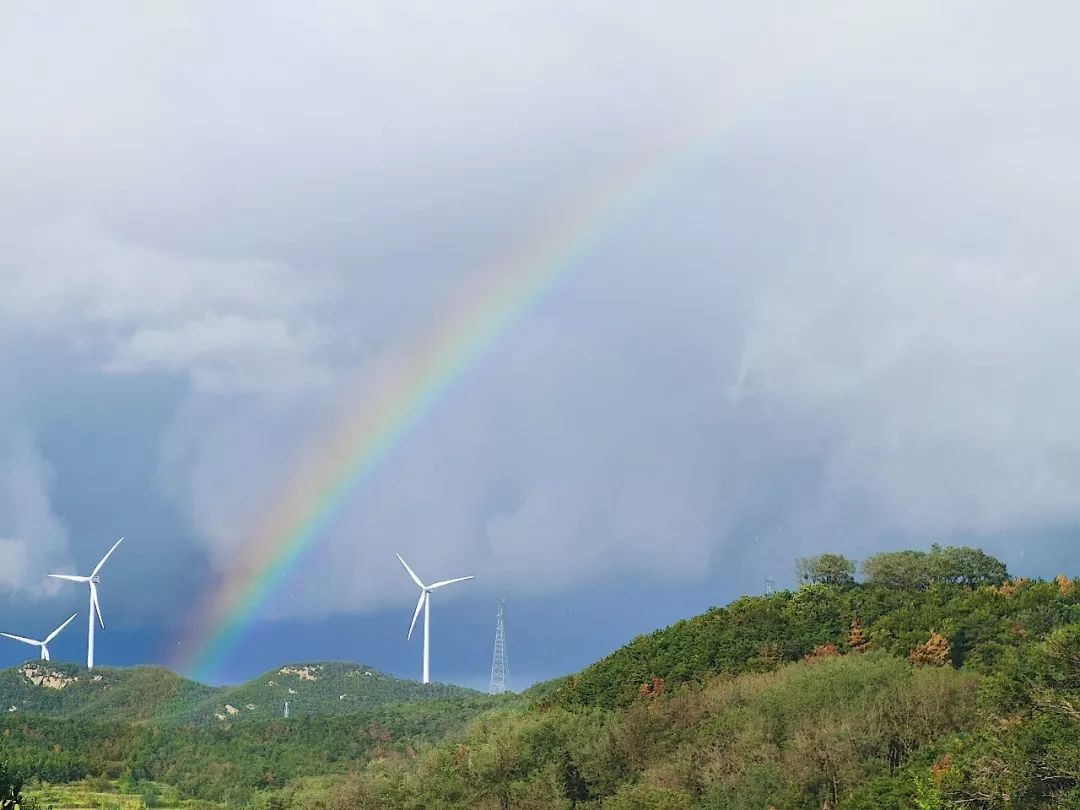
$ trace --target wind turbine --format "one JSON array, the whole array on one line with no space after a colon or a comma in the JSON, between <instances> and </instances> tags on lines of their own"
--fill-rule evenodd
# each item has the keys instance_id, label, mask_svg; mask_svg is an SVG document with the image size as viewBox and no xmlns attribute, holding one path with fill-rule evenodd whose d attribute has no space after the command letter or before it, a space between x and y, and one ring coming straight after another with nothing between
<instances>
[{"instance_id":1,"label":"wind turbine","mask_svg":"<svg viewBox=\"0 0 1080 810\"><path fill-rule=\"evenodd\" d=\"M407 640L411 640L411 635L422 608L424 612L424 633L423 674L422 683L426 684L430 683L429 672L430 609L430 595L433 590L451 584L472 579L472 575L437 582L430 585L425 585L407 564L401 556L397 554L399 560L417 586L421 588L421 593L409 629Z\"/></svg>"},{"instance_id":2,"label":"wind turbine","mask_svg":"<svg viewBox=\"0 0 1080 810\"><path fill-rule=\"evenodd\" d=\"M50 577L89 584L89 599L90 607L89 614L87 668L92 669L94 665L95 614L103 630L104 624L98 599L97 586L100 580L98 574L110 556L125 538L121 537L100 560L89 576L84 576L61 574L49 574Z\"/></svg>"},{"instance_id":3,"label":"wind turbine","mask_svg":"<svg viewBox=\"0 0 1080 810\"><path fill-rule=\"evenodd\" d=\"M10 638L28 644L40 647L42 660L49 661L50 655L47 646L77 615L77 613L71 616L63 623L53 631L42 641L28 638L12 634L0 632L0 636Z\"/></svg>"}]
</instances>

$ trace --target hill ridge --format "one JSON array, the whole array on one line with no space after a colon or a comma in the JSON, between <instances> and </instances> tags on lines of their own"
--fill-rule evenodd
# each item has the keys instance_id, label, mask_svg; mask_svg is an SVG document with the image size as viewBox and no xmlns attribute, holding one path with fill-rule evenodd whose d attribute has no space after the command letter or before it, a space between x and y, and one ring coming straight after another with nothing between
<instances>
[{"instance_id":1,"label":"hill ridge","mask_svg":"<svg viewBox=\"0 0 1080 810\"><path fill-rule=\"evenodd\" d=\"M280 716L285 699L290 701L292 714L346 715L369 711L383 704L460 698L479 694L474 690L449 684L424 684L390 675L364 663L330 660L289 662L264 672L243 683L212 686L186 677L160 665L99 666L91 670L78 663L31 659L0 671L0 710L9 714L113 720L207 722L255 717L263 719Z\"/></svg>"}]
</instances>

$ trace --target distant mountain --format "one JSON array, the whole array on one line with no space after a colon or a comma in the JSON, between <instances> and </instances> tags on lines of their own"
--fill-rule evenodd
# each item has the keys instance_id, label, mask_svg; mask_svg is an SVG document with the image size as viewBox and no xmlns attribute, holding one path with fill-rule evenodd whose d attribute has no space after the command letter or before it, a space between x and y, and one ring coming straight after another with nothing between
<instances>
[{"instance_id":1,"label":"distant mountain","mask_svg":"<svg viewBox=\"0 0 1080 810\"><path fill-rule=\"evenodd\" d=\"M373 709L390 704L448 700L479 696L478 692L462 687L435 683L427 685L390 676L364 665L330 661L290 664L268 672L244 684L219 690L190 708L189 717L194 720L240 720L249 718L268 719L282 717L284 704L288 700L291 717L371 714Z\"/></svg>"},{"instance_id":2,"label":"distant mountain","mask_svg":"<svg viewBox=\"0 0 1080 810\"><path fill-rule=\"evenodd\" d=\"M29 661L19 666L0 671L0 714L84 718L97 721L142 722L230 722L281 718L285 701L289 701L291 717L370 715L381 706L477 697L481 694L466 688L441 684L424 684L392 677L365 665L328 661L285 665L247 683L229 687L214 687L192 681L162 668L146 666L127 668L98 667L91 670L76 664Z\"/></svg>"},{"instance_id":3,"label":"distant mountain","mask_svg":"<svg viewBox=\"0 0 1080 810\"><path fill-rule=\"evenodd\" d=\"M168 783L187 797L202 798L227 807L247 806L254 795L300 779L343 775L374 757L411 756L420 747L463 737L472 721L493 710L513 710L524 702L515 695L492 696L459 687L437 684L425 685L389 676L361 664L322 662L289 664L237 687L210 687L156 667L85 669L79 665L33 661L0 672L0 766L43 782L66 783L90 777L123 777L128 790L143 790L147 780ZM285 699L290 703L290 719L281 717Z\"/></svg>"},{"instance_id":4,"label":"distant mountain","mask_svg":"<svg viewBox=\"0 0 1080 810\"><path fill-rule=\"evenodd\" d=\"M85 717L100 721L141 722L167 719L207 699L219 690L182 677L162 668L147 666L124 668L100 667L90 670L76 664L39 661L29 661L16 667L0 670L0 714L81 718Z\"/></svg>"}]
</instances>

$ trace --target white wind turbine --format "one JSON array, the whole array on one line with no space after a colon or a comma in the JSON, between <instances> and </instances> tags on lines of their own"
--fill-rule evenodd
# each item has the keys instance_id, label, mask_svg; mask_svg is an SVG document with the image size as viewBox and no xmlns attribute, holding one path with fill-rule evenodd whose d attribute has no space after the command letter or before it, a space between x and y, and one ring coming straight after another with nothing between
<instances>
[{"instance_id":1,"label":"white wind turbine","mask_svg":"<svg viewBox=\"0 0 1080 810\"><path fill-rule=\"evenodd\" d=\"M99 581L99 573L106 561L124 539L122 536L109 550L95 567L89 576L84 576L61 574L49 574L50 577L88 584L89 588L90 613L89 618L87 664L88 669L93 669L94 662L95 614L103 630L104 624L98 599L97 588Z\"/></svg>"},{"instance_id":2,"label":"white wind turbine","mask_svg":"<svg viewBox=\"0 0 1080 810\"><path fill-rule=\"evenodd\" d=\"M451 584L472 579L472 575L438 582L426 586L407 564L401 556L397 554L399 560L417 586L421 588L421 593L409 629L407 640L411 640L411 635L422 608L424 611L424 639L423 662L423 675L422 682L427 685L430 681L429 674L430 609L430 595L433 590Z\"/></svg>"},{"instance_id":3,"label":"white wind turbine","mask_svg":"<svg viewBox=\"0 0 1080 810\"><path fill-rule=\"evenodd\" d=\"M28 638L8 633L0 632L0 636L2 636L28 644L40 647L41 655L41 660L50 661L50 655L47 646L77 615L77 613L71 616L63 623L53 631L42 641Z\"/></svg>"}]
</instances>

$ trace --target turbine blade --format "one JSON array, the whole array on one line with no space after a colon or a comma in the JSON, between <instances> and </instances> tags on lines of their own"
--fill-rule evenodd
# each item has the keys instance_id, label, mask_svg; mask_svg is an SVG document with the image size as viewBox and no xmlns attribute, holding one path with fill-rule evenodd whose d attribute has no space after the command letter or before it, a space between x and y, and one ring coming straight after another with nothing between
<instances>
[{"instance_id":1,"label":"turbine blade","mask_svg":"<svg viewBox=\"0 0 1080 810\"><path fill-rule=\"evenodd\" d=\"M124 539L122 536L109 550L103 557L95 567L90 575L91 577L97 575L109 557Z\"/></svg>"},{"instance_id":2,"label":"turbine blade","mask_svg":"<svg viewBox=\"0 0 1080 810\"><path fill-rule=\"evenodd\" d=\"M426 590L420 592L421 593L415 609L407 636L407 640L411 640L411 635L415 627L416 622L424 605L425 599L428 595Z\"/></svg>"},{"instance_id":3,"label":"turbine blade","mask_svg":"<svg viewBox=\"0 0 1080 810\"><path fill-rule=\"evenodd\" d=\"M471 575L469 576L456 578L435 583L428 587L431 590L451 584L472 579L475 577Z\"/></svg>"},{"instance_id":4,"label":"turbine blade","mask_svg":"<svg viewBox=\"0 0 1080 810\"><path fill-rule=\"evenodd\" d=\"M61 579L69 581L84 583L90 581L90 577L84 576L60 574L47 574L48 577Z\"/></svg>"},{"instance_id":5,"label":"turbine blade","mask_svg":"<svg viewBox=\"0 0 1080 810\"><path fill-rule=\"evenodd\" d=\"M0 636L2 636L28 644L36 646L41 646L42 642L24 637L12 634L0 632Z\"/></svg>"},{"instance_id":6,"label":"turbine blade","mask_svg":"<svg viewBox=\"0 0 1080 810\"><path fill-rule=\"evenodd\" d=\"M422 589L426 587L424 584L403 559L400 554L396 554L397 557L415 583Z\"/></svg>"},{"instance_id":7,"label":"turbine blade","mask_svg":"<svg viewBox=\"0 0 1080 810\"><path fill-rule=\"evenodd\" d=\"M98 598L97 589L95 584L92 580L90 583L91 595L91 601L94 611L96 614L102 630L105 627Z\"/></svg>"},{"instance_id":8,"label":"turbine blade","mask_svg":"<svg viewBox=\"0 0 1080 810\"><path fill-rule=\"evenodd\" d=\"M71 621L75 619L78 614L76 613L71 615L68 619L48 635L42 644L46 644L52 641Z\"/></svg>"}]
</instances>

